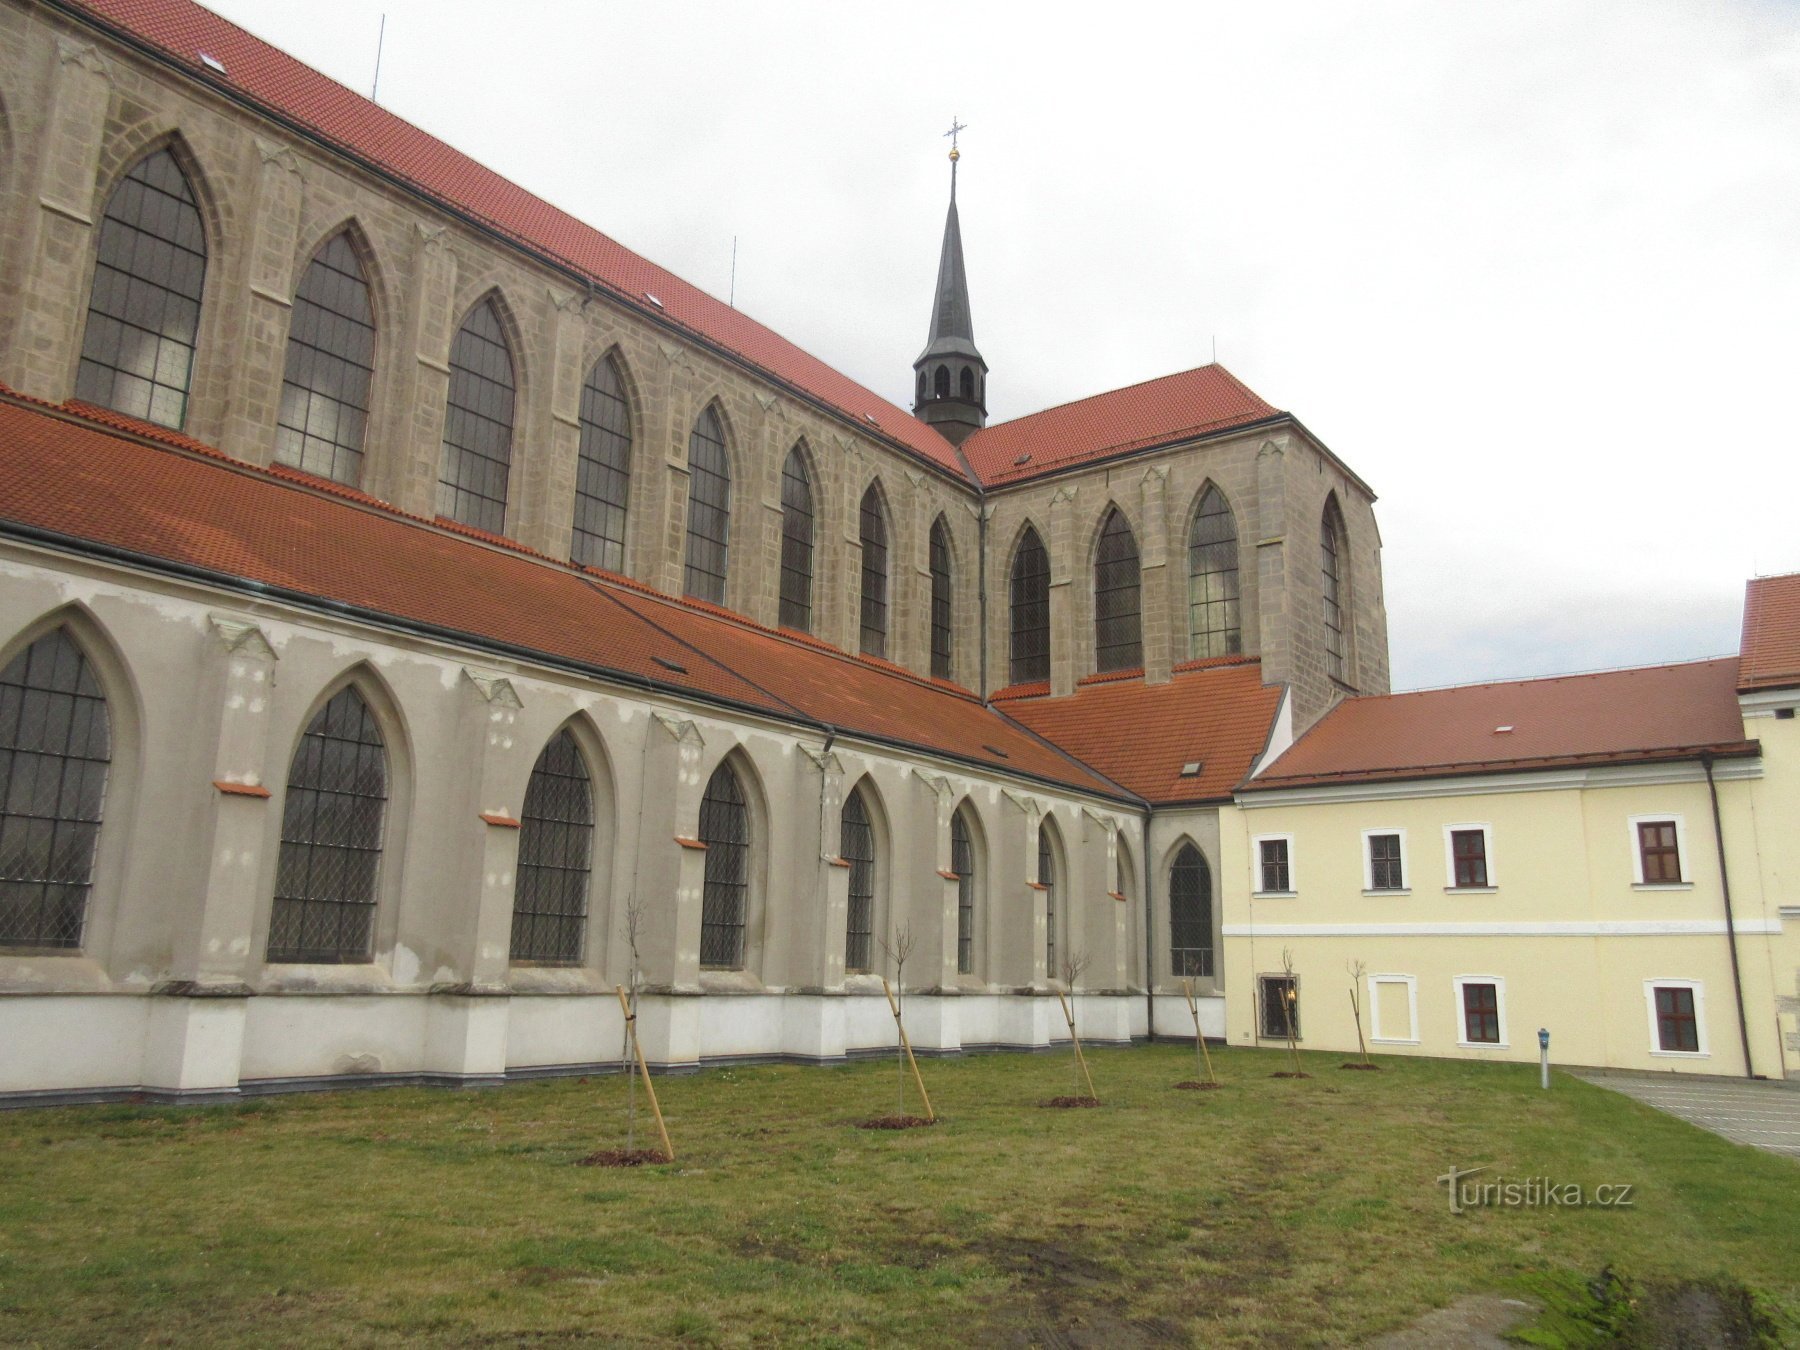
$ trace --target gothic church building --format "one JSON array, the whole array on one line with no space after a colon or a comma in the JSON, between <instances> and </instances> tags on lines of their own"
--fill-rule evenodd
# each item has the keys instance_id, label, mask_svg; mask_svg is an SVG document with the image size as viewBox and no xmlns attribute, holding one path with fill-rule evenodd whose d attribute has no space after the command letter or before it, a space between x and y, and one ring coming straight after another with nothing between
<instances>
[{"instance_id":1,"label":"gothic church building","mask_svg":"<svg viewBox=\"0 0 1800 1350\"><path fill-rule=\"evenodd\" d=\"M1218 821L1236 786L1345 695L1387 690L1380 545L1368 486L1300 423L1213 364L988 426L988 365L975 340L954 186L913 408L896 407L747 317L188 0L0 0L0 1045L0 1098L207 1097L345 1081L488 1082L612 1063L634 932L648 1058L669 1069L757 1056L827 1063L892 1043L881 983L903 932L913 1040L933 1052L1045 1045L1065 1034L1054 993L1072 985L1085 1035L1118 1042L1188 1027L1182 982L1198 984L1208 1034L1225 1032Z\"/></svg>"}]
</instances>

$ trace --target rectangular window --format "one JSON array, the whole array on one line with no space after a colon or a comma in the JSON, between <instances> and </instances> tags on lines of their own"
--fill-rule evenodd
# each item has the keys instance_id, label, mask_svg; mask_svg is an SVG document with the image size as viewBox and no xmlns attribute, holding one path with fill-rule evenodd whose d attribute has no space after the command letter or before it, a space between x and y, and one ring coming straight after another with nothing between
<instances>
[{"instance_id":1,"label":"rectangular window","mask_svg":"<svg viewBox=\"0 0 1800 1350\"><path fill-rule=\"evenodd\" d=\"M1264 1038L1286 1039L1290 1032L1296 1040L1300 1038L1300 1023L1297 996L1297 978L1285 975L1264 975L1259 978L1259 1035Z\"/></svg>"},{"instance_id":2,"label":"rectangular window","mask_svg":"<svg viewBox=\"0 0 1800 1350\"><path fill-rule=\"evenodd\" d=\"M1672 820L1637 821L1636 828L1642 884L1679 884L1683 881L1676 822Z\"/></svg>"},{"instance_id":3,"label":"rectangular window","mask_svg":"<svg viewBox=\"0 0 1800 1350\"><path fill-rule=\"evenodd\" d=\"M1284 837L1259 840L1260 890L1265 893L1286 893L1292 890L1292 876L1289 851L1289 840Z\"/></svg>"},{"instance_id":4,"label":"rectangular window","mask_svg":"<svg viewBox=\"0 0 1800 1350\"><path fill-rule=\"evenodd\" d=\"M1377 975L1368 976L1368 1011L1370 1041L1375 1042L1418 1044L1416 978L1409 975Z\"/></svg>"},{"instance_id":5,"label":"rectangular window","mask_svg":"<svg viewBox=\"0 0 1800 1350\"><path fill-rule=\"evenodd\" d=\"M1498 988L1494 983L1466 981L1461 984L1463 1027L1463 1039L1466 1043L1499 1045L1502 1041L1500 1021Z\"/></svg>"},{"instance_id":6,"label":"rectangular window","mask_svg":"<svg viewBox=\"0 0 1800 1350\"><path fill-rule=\"evenodd\" d=\"M1654 986L1653 991L1658 1047L1661 1051L1679 1053L1700 1053L1699 1031L1694 988L1686 985L1668 986Z\"/></svg>"},{"instance_id":7,"label":"rectangular window","mask_svg":"<svg viewBox=\"0 0 1800 1350\"><path fill-rule=\"evenodd\" d=\"M1487 861L1486 832L1483 828L1451 830L1451 843L1453 888L1485 888L1490 885Z\"/></svg>"},{"instance_id":8,"label":"rectangular window","mask_svg":"<svg viewBox=\"0 0 1800 1350\"><path fill-rule=\"evenodd\" d=\"M1366 836L1368 853L1368 888L1372 890L1400 890L1405 888L1401 835L1397 833L1373 833Z\"/></svg>"}]
</instances>

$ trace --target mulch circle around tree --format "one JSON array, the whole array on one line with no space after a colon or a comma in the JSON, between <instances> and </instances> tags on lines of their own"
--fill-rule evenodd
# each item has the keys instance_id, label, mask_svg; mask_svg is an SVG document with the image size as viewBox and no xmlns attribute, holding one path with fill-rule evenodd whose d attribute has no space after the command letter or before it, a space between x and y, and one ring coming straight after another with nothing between
<instances>
[{"instance_id":1,"label":"mulch circle around tree","mask_svg":"<svg viewBox=\"0 0 1800 1350\"><path fill-rule=\"evenodd\" d=\"M1185 1080L1172 1085L1179 1090L1204 1091L1217 1090L1222 1086L1218 1083L1193 1080Z\"/></svg>"},{"instance_id":2,"label":"mulch circle around tree","mask_svg":"<svg viewBox=\"0 0 1800 1350\"><path fill-rule=\"evenodd\" d=\"M1347 1062L1340 1065L1340 1069L1356 1071L1380 1071L1381 1066L1370 1063Z\"/></svg>"},{"instance_id":3,"label":"mulch circle around tree","mask_svg":"<svg viewBox=\"0 0 1800 1350\"><path fill-rule=\"evenodd\" d=\"M1040 1106L1046 1108L1064 1109L1073 1108L1098 1108L1101 1104L1097 1098L1084 1096L1059 1096L1040 1102Z\"/></svg>"},{"instance_id":4,"label":"mulch circle around tree","mask_svg":"<svg viewBox=\"0 0 1800 1350\"><path fill-rule=\"evenodd\" d=\"M669 1160L657 1149L619 1149L615 1148L596 1151L578 1160L576 1165L603 1167L631 1167L666 1164Z\"/></svg>"},{"instance_id":5,"label":"mulch circle around tree","mask_svg":"<svg viewBox=\"0 0 1800 1350\"><path fill-rule=\"evenodd\" d=\"M936 1119L929 1119L912 1115L890 1115L859 1122L856 1128L868 1130L901 1130L933 1126L938 1123Z\"/></svg>"},{"instance_id":6,"label":"mulch circle around tree","mask_svg":"<svg viewBox=\"0 0 1800 1350\"><path fill-rule=\"evenodd\" d=\"M1279 1079L1303 1079L1310 1078L1311 1075L1304 1072L1296 1071L1278 1071L1268 1075L1272 1078Z\"/></svg>"}]
</instances>

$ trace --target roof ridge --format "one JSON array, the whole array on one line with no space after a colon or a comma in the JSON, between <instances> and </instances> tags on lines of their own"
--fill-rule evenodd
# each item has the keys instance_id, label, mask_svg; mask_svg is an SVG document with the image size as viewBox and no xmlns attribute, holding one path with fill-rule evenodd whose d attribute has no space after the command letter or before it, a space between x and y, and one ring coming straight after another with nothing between
<instances>
[{"instance_id":1,"label":"roof ridge","mask_svg":"<svg viewBox=\"0 0 1800 1350\"><path fill-rule=\"evenodd\" d=\"M1738 653L1725 653L1674 661L1658 662L1641 665L1626 665L1493 680L1480 680L1391 691L1381 694L1356 694L1341 701L1331 712L1352 702L1406 698L1421 695L1471 689L1548 683L1566 680L1585 680L1611 675L1678 669L1687 667L1738 660Z\"/></svg>"},{"instance_id":2,"label":"roof ridge","mask_svg":"<svg viewBox=\"0 0 1800 1350\"><path fill-rule=\"evenodd\" d=\"M987 432L1016 426L1020 423L1066 408L1128 392L1154 384L1211 369L1217 370L1231 380L1240 389L1258 401L1267 404L1266 400L1257 395L1215 360L1195 367L1146 378L1130 384L1100 391L1070 399L984 427L968 440L976 440Z\"/></svg>"}]
</instances>

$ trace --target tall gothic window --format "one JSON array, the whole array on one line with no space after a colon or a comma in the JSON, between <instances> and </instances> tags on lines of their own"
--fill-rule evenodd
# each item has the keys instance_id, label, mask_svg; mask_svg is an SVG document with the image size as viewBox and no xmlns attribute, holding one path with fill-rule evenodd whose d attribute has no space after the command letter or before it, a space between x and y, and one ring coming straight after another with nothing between
<instances>
[{"instance_id":1,"label":"tall gothic window","mask_svg":"<svg viewBox=\"0 0 1800 1350\"><path fill-rule=\"evenodd\" d=\"M1043 889L1046 921L1045 954L1047 977L1057 978L1057 904L1055 863L1048 822L1042 822L1039 827L1037 845L1037 880Z\"/></svg>"},{"instance_id":2,"label":"tall gothic window","mask_svg":"<svg viewBox=\"0 0 1800 1350\"><path fill-rule=\"evenodd\" d=\"M797 444L787 456L782 473L782 540L779 609L779 625L809 633L812 628L812 603L814 524L813 494L804 456Z\"/></svg>"},{"instance_id":3,"label":"tall gothic window","mask_svg":"<svg viewBox=\"0 0 1800 1350\"><path fill-rule=\"evenodd\" d=\"M702 967L740 969L744 965L750 869L750 821L740 780L728 763L721 763L710 778L701 803L699 839L706 845L700 961Z\"/></svg>"},{"instance_id":4,"label":"tall gothic window","mask_svg":"<svg viewBox=\"0 0 1800 1350\"><path fill-rule=\"evenodd\" d=\"M369 307L369 287L347 232L330 237L308 265L294 298L294 313L288 328L287 365L281 377L281 409L275 422L275 459L298 469L354 486L362 481L363 434L369 419L369 385L375 374L375 311Z\"/></svg>"},{"instance_id":5,"label":"tall gothic window","mask_svg":"<svg viewBox=\"0 0 1800 1350\"><path fill-rule=\"evenodd\" d=\"M951 389L949 372L946 366L940 365L935 369L934 380L934 393L937 398L948 398Z\"/></svg>"},{"instance_id":6,"label":"tall gothic window","mask_svg":"<svg viewBox=\"0 0 1800 1350\"><path fill-rule=\"evenodd\" d=\"M58 629L35 641L0 671L0 947L75 949L81 946L110 763L110 721L105 699L85 655L65 629Z\"/></svg>"},{"instance_id":7,"label":"tall gothic window","mask_svg":"<svg viewBox=\"0 0 1800 1350\"><path fill-rule=\"evenodd\" d=\"M587 917L594 810L590 777L573 735L566 727L542 750L529 779L521 817L511 941L511 960L571 964L582 961Z\"/></svg>"},{"instance_id":8,"label":"tall gothic window","mask_svg":"<svg viewBox=\"0 0 1800 1350\"><path fill-rule=\"evenodd\" d=\"M1096 651L1096 669L1101 672L1125 670L1143 666L1139 553L1133 533L1122 512L1116 506L1110 509L1101 530L1096 553L1094 578Z\"/></svg>"},{"instance_id":9,"label":"tall gothic window","mask_svg":"<svg viewBox=\"0 0 1800 1350\"><path fill-rule=\"evenodd\" d=\"M953 614L951 552L948 526L940 514L931 528L929 539L929 564L931 583L931 673L934 678L949 680L953 675Z\"/></svg>"},{"instance_id":10,"label":"tall gothic window","mask_svg":"<svg viewBox=\"0 0 1800 1350\"><path fill-rule=\"evenodd\" d=\"M1341 682L1346 681L1346 650L1342 599L1343 595L1344 527L1336 497L1328 497L1321 523L1321 556L1324 636L1327 675Z\"/></svg>"},{"instance_id":11,"label":"tall gothic window","mask_svg":"<svg viewBox=\"0 0 1800 1350\"><path fill-rule=\"evenodd\" d=\"M268 962L354 963L370 960L388 782L385 746L372 712L354 686L346 686L330 699L308 725L293 758L284 798L282 834L267 954Z\"/></svg>"},{"instance_id":12,"label":"tall gothic window","mask_svg":"<svg viewBox=\"0 0 1800 1350\"><path fill-rule=\"evenodd\" d=\"M951 869L957 880L958 910L957 968L960 974L973 974L973 955L975 920L975 902L977 881L974 848L965 810L959 809L951 818Z\"/></svg>"},{"instance_id":13,"label":"tall gothic window","mask_svg":"<svg viewBox=\"0 0 1800 1350\"><path fill-rule=\"evenodd\" d=\"M495 534L504 533L514 416L515 390L513 366L498 315L491 300L482 302L468 315L453 341L450 358L451 371L437 500L438 515Z\"/></svg>"},{"instance_id":14,"label":"tall gothic window","mask_svg":"<svg viewBox=\"0 0 1800 1350\"><path fill-rule=\"evenodd\" d=\"M75 391L75 397L174 429L183 425L194 360L207 255L203 226L190 185L168 150L158 150L139 161L110 193L100 226L93 283Z\"/></svg>"},{"instance_id":15,"label":"tall gothic window","mask_svg":"<svg viewBox=\"0 0 1800 1350\"><path fill-rule=\"evenodd\" d=\"M975 400L975 384L973 371L965 366L960 373L959 380L959 390L961 398L971 402Z\"/></svg>"},{"instance_id":16,"label":"tall gothic window","mask_svg":"<svg viewBox=\"0 0 1800 1350\"><path fill-rule=\"evenodd\" d=\"M1048 680L1050 673L1049 561L1047 553L1035 529L1028 525L1014 555L1010 578L1011 603L1010 644L1010 683L1017 684Z\"/></svg>"},{"instance_id":17,"label":"tall gothic window","mask_svg":"<svg viewBox=\"0 0 1800 1350\"><path fill-rule=\"evenodd\" d=\"M1175 977L1210 977L1213 973L1212 887L1209 869L1203 855L1192 843L1185 843L1172 864L1169 882L1171 969Z\"/></svg>"},{"instance_id":18,"label":"tall gothic window","mask_svg":"<svg viewBox=\"0 0 1800 1350\"><path fill-rule=\"evenodd\" d=\"M860 508L861 573L860 619L860 651L884 658L887 644L889 571L888 564L888 528L879 485L872 483L863 496Z\"/></svg>"},{"instance_id":19,"label":"tall gothic window","mask_svg":"<svg viewBox=\"0 0 1800 1350\"><path fill-rule=\"evenodd\" d=\"M1231 655L1242 651L1236 529L1231 510L1217 487L1209 487L1201 500L1189 533L1189 563L1190 657L1199 658Z\"/></svg>"},{"instance_id":20,"label":"tall gothic window","mask_svg":"<svg viewBox=\"0 0 1800 1350\"><path fill-rule=\"evenodd\" d=\"M689 435L689 491L684 586L687 595L721 605L725 602L730 518L731 475L724 442L723 428L715 410L710 407L703 412Z\"/></svg>"},{"instance_id":21,"label":"tall gothic window","mask_svg":"<svg viewBox=\"0 0 1800 1350\"><path fill-rule=\"evenodd\" d=\"M841 814L840 855L849 865L845 966L848 971L865 972L870 969L874 926L876 868L874 835L861 791L852 792L846 800Z\"/></svg>"},{"instance_id":22,"label":"tall gothic window","mask_svg":"<svg viewBox=\"0 0 1800 1350\"><path fill-rule=\"evenodd\" d=\"M612 356L599 360L588 374L581 393L579 419L580 428L574 522L571 554L576 562L617 572L625 569L624 547L631 464L631 429L623 382Z\"/></svg>"}]
</instances>

